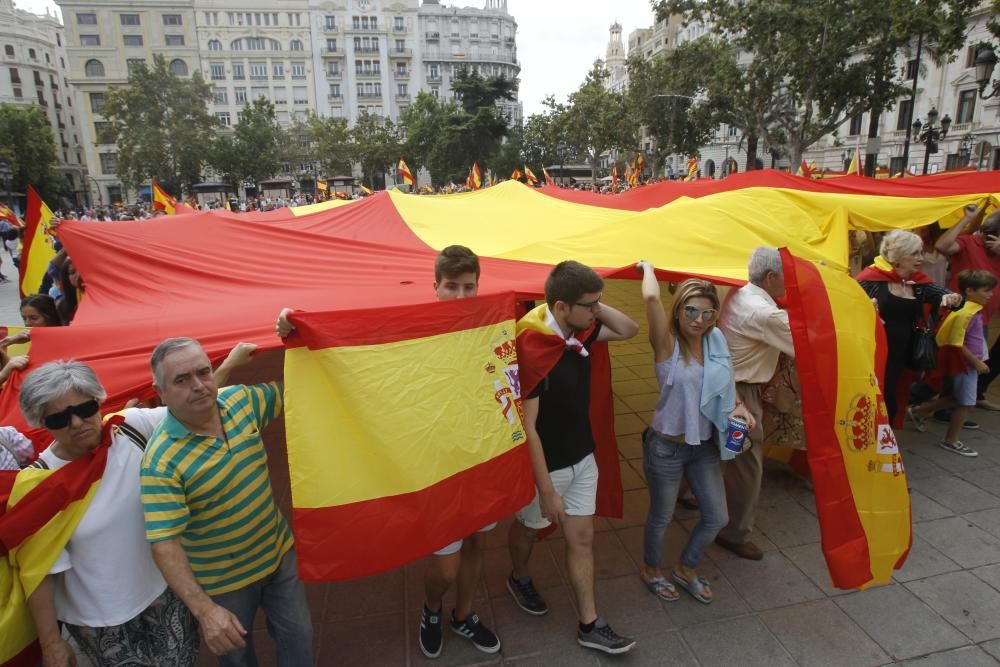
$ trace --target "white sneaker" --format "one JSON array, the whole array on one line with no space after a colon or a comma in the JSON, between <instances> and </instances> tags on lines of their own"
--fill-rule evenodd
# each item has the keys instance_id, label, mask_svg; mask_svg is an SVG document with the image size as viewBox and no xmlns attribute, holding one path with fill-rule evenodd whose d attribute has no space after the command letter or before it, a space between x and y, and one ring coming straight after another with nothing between
<instances>
[{"instance_id":1,"label":"white sneaker","mask_svg":"<svg viewBox=\"0 0 1000 667\"><path fill-rule=\"evenodd\" d=\"M938 445L944 449L963 456L970 457L977 457L979 452L965 445L960 441L956 441L953 443L949 443L945 441L941 441Z\"/></svg>"}]
</instances>

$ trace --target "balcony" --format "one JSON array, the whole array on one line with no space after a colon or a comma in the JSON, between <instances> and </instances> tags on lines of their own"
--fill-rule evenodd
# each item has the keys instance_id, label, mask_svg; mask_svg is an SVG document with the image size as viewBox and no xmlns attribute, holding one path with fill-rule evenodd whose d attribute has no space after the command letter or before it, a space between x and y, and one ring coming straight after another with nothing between
<instances>
[{"instance_id":1,"label":"balcony","mask_svg":"<svg viewBox=\"0 0 1000 667\"><path fill-rule=\"evenodd\" d=\"M382 97L381 92L364 92L358 94L358 99L381 99Z\"/></svg>"},{"instance_id":2,"label":"balcony","mask_svg":"<svg viewBox=\"0 0 1000 667\"><path fill-rule=\"evenodd\" d=\"M327 98L329 102L337 104L343 104L343 95L339 94L328 94Z\"/></svg>"},{"instance_id":3,"label":"balcony","mask_svg":"<svg viewBox=\"0 0 1000 667\"><path fill-rule=\"evenodd\" d=\"M508 45L512 45L515 43L515 39L512 37L505 37L504 39L504 43Z\"/></svg>"},{"instance_id":4,"label":"balcony","mask_svg":"<svg viewBox=\"0 0 1000 667\"><path fill-rule=\"evenodd\" d=\"M341 57L345 55L345 52L343 48L333 48L327 47L322 50L323 56L339 56Z\"/></svg>"},{"instance_id":5,"label":"balcony","mask_svg":"<svg viewBox=\"0 0 1000 667\"><path fill-rule=\"evenodd\" d=\"M34 82L37 87L44 87L44 83L41 79L35 78Z\"/></svg>"},{"instance_id":6,"label":"balcony","mask_svg":"<svg viewBox=\"0 0 1000 667\"><path fill-rule=\"evenodd\" d=\"M404 48L394 48L389 51L389 58L408 58L412 57L412 49Z\"/></svg>"},{"instance_id":7,"label":"balcony","mask_svg":"<svg viewBox=\"0 0 1000 667\"><path fill-rule=\"evenodd\" d=\"M51 89L56 90L60 89L59 88L59 85L53 81L50 81L50 85Z\"/></svg>"},{"instance_id":8,"label":"balcony","mask_svg":"<svg viewBox=\"0 0 1000 667\"><path fill-rule=\"evenodd\" d=\"M393 33L406 33L407 31L406 26L404 25L393 25L392 30Z\"/></svg>"},{"instance_id":9,"label":"balcony","mask_svg":"<svg viewBox=\"0 0 1000 667\"><path fill-rule=\"evenodd\" d=\"M264 81L268 80L268 76L266 74L264 75L257 75L252 74L248 77L252 81Z\"/></svg>"},{"instance_id":10,"label":"balcony","mask_svg":"<svg viewBox=\"0 0 1000 667\"><path fill-rule=\"evenodd\" d=\"M382 79L382 74L380 70L356 70L355 74L357 79Z\"/></svg>"},{"instance_id":11,"label":"balcony","mask_svg":"<svg viewBox=\"0 0 1000 667\"><path fill-rule=\"evenodd\" d=\"M330 25L332 24L325 23L323 26L323 32L328 33L336 33L340 31L340 30L336 24Z\"/></svg>"},{"instance_id":12,"label":"balcony","mask_svg":"<svg viewBox=\"0 0 1000 667\"><path fill-rule=\"evenodd\" d=\"M66 127L65 123L61 122L59 122L58 125L58 129L60 129L61 130L66 128Z\"/></svg>"},{"instance_id":13,"label":"balcony","mask_svg":"<svg viewBox=\"0 0 1000 667\"><path fill-rule=\"evenodd\" d=\"M412 70L394 70L393 74L396 79L406 79L410 77Z\"/></svg>"},{"instance_id":14,"label":"balcony","mask_svg":"<svg viewBox=\"0 0 1000 667\"><path fill-rule=\"evenodd\" d=\"M408 102L410 99L410 95L407 93L396 93L395 98L399 101Z\"/></svg>"},{"instance_id":15,"label":"balcony","mask_svg":"<svg viewBox=\"0 0 1000 667\"><path fill-rule=\"evenodd\" d=\"M63 105L57 101L53 103L55 104L54 105L55 109L60 110L63 108Z\"/></svg>"},{"instance_id":16,"label":"balcony","mask_svg":"<svg viewBox=\"0 0 1000 667\"><path fill-rule=\"evenodd\" d=\"M342 79L342 72L339 70L330 71L332 70L326 70L326 77L329 79Z\"/></svg>"},{"instance_id":17,"label":"balcony","mask_svg":"<svg viewBox=\"0 0 1000 667\"><path fill-rule=\"evenodd\" d=\"M441 83L442 79L441 74L431 74L426 77L427 83Z\"/></svg>"},{"instance_id":18,"label":"balcony","mask_svg":"<svg viewBox=\"0 0 1000 667\"><path fill-rule=\"evenodd\" d=\"M435 31L433 32L429 31L425 33L425 38L431 40L436 40L440 39L440 33Z\"/></svg>"},{"instance_id":19,"label":"balcony","mask_svg":"<svg viewBox=\"0 0 1000 667\"><path fill-rule=\"evenodd\" d=\"M11 83L15 85L20 85L22 82L19 76L16 76L12 75L11 78Z\"/></svg>"},{"instance_id":20,"label":"balcony","mask_svg":"<svg viewBox=\"0 0 1000 667\"><path fill-rule=\"evenodd\" d=\"M307 79L306 75L302 74L293 74L291 77L292 80L305 80Z\"/></svg>"},{"instance_id":21,"label":"balcony","mask_svg":"<svg viewBox=\"0 0 1000 667\"><path fill-rule=\"evenodd\" d=\"M453 40L458 40L462 38L461 34L460 33L452 32L449 37Z\"/></svg>"},{"instance_id":22,"label":"balcony","mask_svg":"<svg viewBox=\"0 0 1000 667\"><path fill-rule=\"evenodd\" d=\"M306 99L295 99L294 101L294 105L308 105L309 101Z\"/></svg>"},{"instance_id":23,"label":"balcony","mask_svg":"<svg viewBox=\"0 0 1000 667\"><path fill-rule=\"evenodd\" d=\"M377 46L373 47L354 47L354 54L380 54L380 48Z\"/></svg>"}]
</instances>

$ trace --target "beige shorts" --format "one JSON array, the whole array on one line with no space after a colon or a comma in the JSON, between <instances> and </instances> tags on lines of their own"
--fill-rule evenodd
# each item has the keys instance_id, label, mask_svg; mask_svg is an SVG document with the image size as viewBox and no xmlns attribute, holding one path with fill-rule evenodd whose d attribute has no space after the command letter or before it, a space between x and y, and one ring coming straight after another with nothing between
<instances>
[{"instance_id":1,"label":"beige shorts","mask_svg":"<svg viewBox=\"0 0 1000 667\"><path fill-rule=\"evenodd\" d=\"M451 555L458 552L462 547L464 540L464 538L451 543L438 551L434 552L434 555L441 556ZM483 533L491 531L497 526L497 522L493 522L476 532Z\"/></svg>"},{"instance_id":2,"label":"beige shorts","mask_svg":"<svg viewBox=\"0 0 1000 667\"><path fill-rule=\"evenodd\" d=\"M565 515L573 516L593 516L596 510L596 498L598 478L598 469L593 452L575 465L549 472L556 492L562 497ZM541 514L539 496L537 491L531 503L516 513L516 518L526 527L537 530L544 529L552 523Z\"/></svg>"}]
</instances>

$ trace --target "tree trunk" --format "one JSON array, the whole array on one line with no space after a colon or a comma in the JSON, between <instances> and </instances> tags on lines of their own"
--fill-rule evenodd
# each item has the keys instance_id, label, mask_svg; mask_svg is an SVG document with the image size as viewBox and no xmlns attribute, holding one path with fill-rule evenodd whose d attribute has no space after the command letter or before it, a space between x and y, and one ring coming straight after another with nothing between
<instances>
[{"instance_id":1,"label":"tree trunk","mask_svg":"<svg viewBox=\"0 0 1000 667\"><path fill-rule=\"evenodd\" d=\"M877 166L878 153L866 153L864 169L864 174L869 177L874 177ZM872 139L877 137L880 123L881 113L872 113L871 115L868 133L868 138Z\"/></svg>"},{"instance_id":2,"label":"tree trunk","mask_svg":"<svg viewBox=\"0 0 1000 667\"><path fill-rule=\"evenodd\" d=\"M747 157L745 171L751 171L756 169L756 163L758 140L757 136L754 134L747 135Z\"/></svg>"},{"instance_id":3,"label":"tree trunk","mask_svg":"<svg viewBox=\"0 0 1000 667\"><path fill-rule=\"evenodd\" d=\"M598 161L599 155L595 154L595 156L590 160L591 164L592 172L592 180L591 189L596 191L597 187Z\"/></svg>"}]
</instances>

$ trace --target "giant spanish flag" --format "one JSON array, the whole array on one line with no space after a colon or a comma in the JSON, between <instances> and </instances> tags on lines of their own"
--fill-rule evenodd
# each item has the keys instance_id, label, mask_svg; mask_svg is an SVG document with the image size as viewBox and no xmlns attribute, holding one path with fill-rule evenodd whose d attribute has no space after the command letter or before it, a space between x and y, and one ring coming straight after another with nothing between
<instances>
[{"instance_id":1,"label":"giant spanish flag","mask_svg":"<svg viewBox=\"0 0 1000 667\"><path fill-rule=\"evenodd\" d=\"M39 663L40 654L35 627L27 608L27 600L47 575L87 509L104 471L113 429L125 419L117 414L107 419L102 428L102 443L96 449L55 471L32 469L17 471L0 471L0 665L33 667Z\"/></svg>"},{"instance_id":2,"label":"giant spanish flag","mask_svg":"<svg viewBox=\"0 0 1000 667\"><path fill-rule=\"evenodd\" d=\"M56 254L52 243L51 230L52 212L40 197L33 187L28 185L28 206L22 243L23 249L19 267L20 289L22 297L38 292L50 263Z\"/></svg>"},{"instance_id":3,"label":"giant spanish flag","mask_svg":"<svg viewBox=\"0 0 1000 667\"><path fill-rule=\"evenodd\" d=\"M559 261L571 258L592 266L605 278L635 278L634 261L644 257L676 277L703 276L723 285L746 281L747 261L754 246L786 247L796 261L793 277L819 275L819 280L789 282L797 359L820 370L801 384L806 420L812 424L806 451L814 475L832 475L836 484L818 482L816 496L825 554L838 586L888 582L893 566L907 552L909 532L894 522L906 501L899 497L901 470L863 446L878 424L871 380L880 364L871 302L847 275L849 231L912 228L960 217L970 201L995 206L1000 186L992 172L879 180L849 176L834 180L812 180L762 169L720 180L658 183L614 197L548 187L530 188L512 181L471 193L419 197L397 191L381 192L359 201L241 214L220 210L145 222L63 222L59 236L87 281L88 293L70 327L45 327L32 331L32 364L74 357L90 364L104 381L111 410L129 399L149 396L149 351L166 336L189 335L202 341L211 359L221 360L241 340L256 343L261 351L282 347L273 332L277 311L286 306L324 314L335 329L341 317L364 311L367 319L348 319L372 337L355 346L382 352L390 347L423 350L432 340L445 346L451 333L475 329L458 319L425 336L393 309L433 309L434 262L440 248L458 243L472 248L481 257L480 299L513 292L519 299L538 299L548 272ZM441 483L441 477L400 483L403 478L389 450L367 447L368 437L344 411L335 429L316 438L324 442L366 439L366 450L390 471L389 485L371 486L366 496L353 484L351 493L297 508L344 512L342 506L387 502ZM344 368L347 380L331 380L340 394L391 394L392 378L405 378L407 366L427 353L363 374ZM290 442L290 475L295 484L333 490L348 472L320 467L299 452L302 440ZM0 414L6 424L23 425L17 405L20 376L13 376L0 391ZM451 380L422 388L435 391L435 415L454 409L458 397ZM428 447L438 423L426 414L404 446ZM324 571L329 555L320 548L303 565ZM397 404L379 411L379 423L394 421ZM354 348L354 342L325 353L336 357ZM419 392L406 392L407 400L425 400Z\"/></svg>"},{"instance_id":4,"label":"giant spanish flag","mask_svg":"<svg viewBox=\"0 0 1000 667\"><path fill-rule=\"evenodd\" d=\"M286 424L296 545L302 578L313 582L360 577L397 567L463 538L527 505L534 495L534 481L519 412L520 386L515 345L514 294L390 308L292 315L297 332L285 354Z\"/></svg>"}]
</instances>

